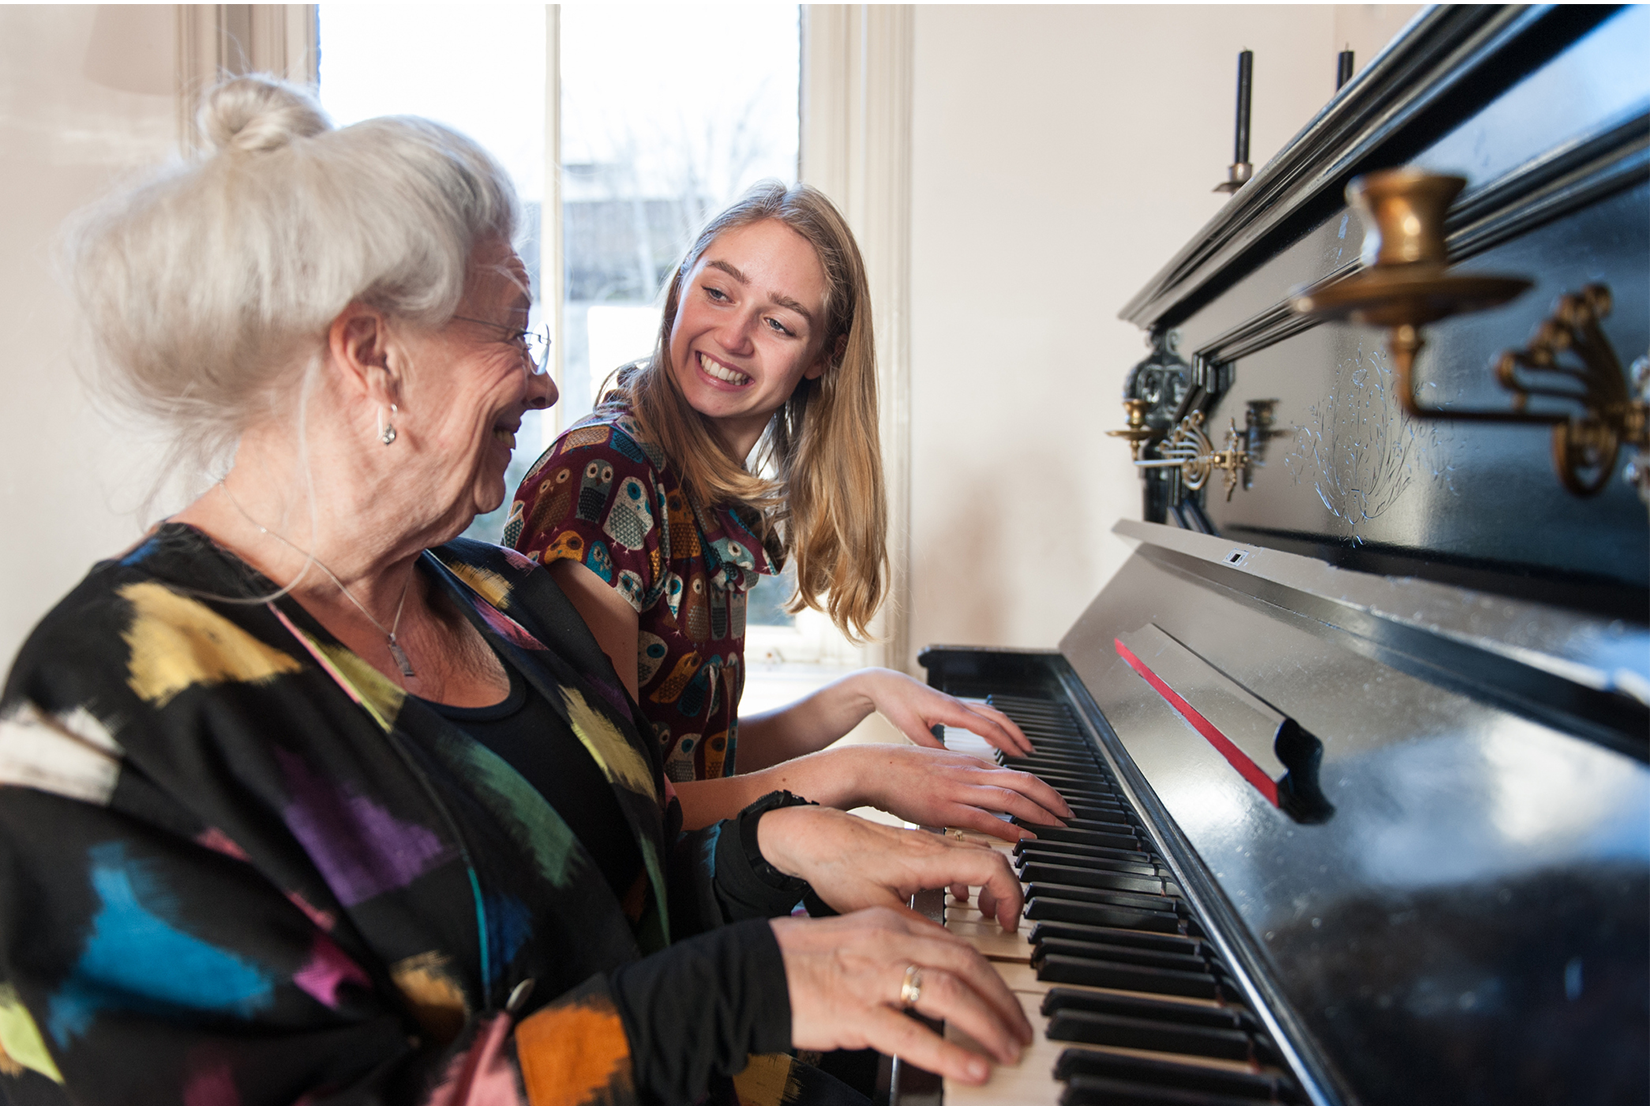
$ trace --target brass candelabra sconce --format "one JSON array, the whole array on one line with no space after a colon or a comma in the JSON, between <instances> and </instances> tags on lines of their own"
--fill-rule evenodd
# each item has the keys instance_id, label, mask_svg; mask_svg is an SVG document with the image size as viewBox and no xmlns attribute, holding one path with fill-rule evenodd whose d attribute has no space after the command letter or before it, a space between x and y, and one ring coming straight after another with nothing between
<instances>
[{"instance_id":1,"label":"brass candelabra sconce","mask_svg":"<svg viewBox=\"0 0 1650 1106\"><path fill-rule=\"evenodd\" d=\"M1247 446L1248 434L1238 429L1232 419L1225 436L1225 448L1217 451L1203 429L1204 417L1203 412L1195 412L1185 417L1157 446L1158 458L1141 458L1141 446L1155 433L1145 424L1146 400L1126 399L1124 403L1129 422L1125 429L1108 431L1108 435L1129 441L1134 465L1139 469L1177 468L1186 488L1194 492L1203 488L1214 471L1220 471L1225 475L1226 498L1230 500L1251 460Z\"/></svg>"},{"instance_id":2,"label":"brass candelabra sconce","mask_svg":"<svg viewBox=\"0 0 1650 1106\"><path fill-rule=\"evenodd\" d=\"M1443 229L1445 211L1466 183L1462 178L1400 169L1355 178L1347 187L1347 199L1364 217L1363 270L1348 279L1297 293L1292 306L1300 314L1385 327L1402 410L1414 418L1544 425L1552 427L1552 455L1561 484L1578 497L1594 495L1607 484L1623 445L1639 451L1626 470L1641 495L1650 503L1650 472L1643 455L1650 452L1650 371L1635 364L1631 389L1600 322L1612 309L1609 288L1596 284L1564 297L1525 349L1504 352L1495 365L1494 378L1512 394L1510 407L1498 410L1443 408L1422 404L1416 393L1413 371L1417 353L1424 347L1421 327L1453 315L1499 306L1527 290L1533 282L1517 277L1449 273ZM1579 409L1567 413L1527 409L1532 395L1567 402Z\"/></svg>"}]
</instances>

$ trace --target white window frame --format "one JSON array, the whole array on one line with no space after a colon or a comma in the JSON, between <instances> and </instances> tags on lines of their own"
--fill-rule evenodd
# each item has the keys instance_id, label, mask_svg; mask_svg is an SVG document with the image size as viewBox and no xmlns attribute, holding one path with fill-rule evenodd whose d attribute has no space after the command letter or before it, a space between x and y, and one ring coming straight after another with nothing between
<instances>
[{"instance_id":1,"label":"white window frame","mask_svg":"<svg viewBox=\"0 0 1650 1106\"><path fill-rule=\"evenodd\" d=\"M277 73L294 82L318 85L318 12L315 4L174 4L176 36L176 70L179 146L187 154L200 149L200 137L194 121L202 92L222 77L250 72Z\"/></svg>"}]
</instances>

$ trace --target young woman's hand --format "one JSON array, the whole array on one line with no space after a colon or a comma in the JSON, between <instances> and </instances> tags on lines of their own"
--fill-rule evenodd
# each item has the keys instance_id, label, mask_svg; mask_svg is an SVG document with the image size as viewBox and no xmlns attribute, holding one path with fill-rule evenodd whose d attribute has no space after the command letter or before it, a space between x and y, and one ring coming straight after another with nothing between
<instances>
[{"instance_id":1,"label":"young woman's hand","mask_svg":"<svg viewBox=\"0 0 1650 1106\"><path fill-rule=\"evenodd\" d=\"M827 807L797 806L767 811L758 821L757 838L762 857L780 871L807 881L822 901L841 913L882 905L909 913L908 902L916 891L960 886L979 887L978 908L1007 929L1017 928L1023 901L1022 887L1002 852L939 834L890 827Z\"/></svg>"},{"instance_id":2,"label":"young woman's hand","mask_svg":"<svg viewBox=\"0 0 1650 1106\"><path fill-rule=\"evenodd\" d=\"M911 1007L924 1015L956 1024L1001 1063L1015 1063L1033 1033L1021 1006L989 963L963 940L920 918L886 909L869 909L831 919L779 918L771 923L783 957L791 1006L793 1048L816 1050L875 1048L943 1076L971 1084L985 1083L991 1069L985 1058L941 1038L919 1022L902 1014L910 982L919 992Z\"/></svg>"},{"instance_id":3,"label":"young woman's hand","mask_svg":"<svg viewBox=\"0 0 1650 1106\"><path fill-rule=\"evenodd\" d=\"M1073 812L1053 787L1029 773L1005 769L971 755L944 750L895 745L870 744L838 748L819 755L822 759L835 757L853 763L852 776L859 784L855 804L874 807L918 825L972 830L1012 842L1035 836L1035 830L1028 830L996 816L997 812L1016 816L1035 825L1061 826Z\"/></svg>"},{"instance_id":4,"label":"young woman's hand","mask_svg":"<svg viewBox=\"0 0 1650 1106\"><path fill-rule=\"evenodd\" d=\"M976 734L990 744L1012 755L1026 755L1032 751L1033 745L1016 723L1001 711L982 703L969 703L937 690L909 676L889 669L871 668L853 674L860 690L870 698L874 710L881 714L914 744L941 748L943 743L931 732L934 725L955 726Z\"/></svg>"},{"instance_id":5,"label":"young woman's hand","mask_svg":"<svg viewBox=\"0 0 1650 1106\"><path fill-rule=\"evenodd\" d=\"M931 731L937 725L955 726L972 732L1011 755L1023 755L1032 751L1031 742L1013 721L994 707L961 701L896 671L882 668L867 668L850 673L790 705L740 718L738 763L742 772L758 771L822 749L849 732L870 714L878 711L913 744L939 748L942 742Z\"/></svg>"}]
</instances>

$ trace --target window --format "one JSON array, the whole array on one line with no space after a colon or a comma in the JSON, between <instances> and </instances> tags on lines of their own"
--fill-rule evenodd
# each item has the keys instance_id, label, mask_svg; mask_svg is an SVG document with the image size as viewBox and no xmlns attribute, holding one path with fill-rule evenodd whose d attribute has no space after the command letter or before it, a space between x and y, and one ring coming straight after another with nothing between
<instances>
[{"instance_id":1,"label":"window","mask_svg":"<svg viewBox=\"0 0 1650 1106\"><path fill-rule=\"evenodd\" d=\"M697 4L545 7L520 5L323 5L320 9L322 103L340 126L380 114L413 113L443 121L473 136L505 163L523 199L524 223L517 244L539 297L551 291L540 277L557 262L553 220L541 219L546 193L546 79L559 78L561 311L553 351L562 399L549 413L528 413L507 479L510 492L554 435L589 412L612 370L652 353L660 323L660 288L704 220L760 179L798 177L799 9L794 6ZM781 608L788 584L765 580L752 595L750 617L753 624L793 625ZM497 541L507 514L507 505L472 522L468 535ZM547 65L547 29L557 30L559 75ZM555 314L536 301L534 319Z\"/></svg>"},{"instance_id":2,"label":"window","mask_svg":"<svg viewBox=\"0 0 1650 1106\"><path fill-rule=\"evenodd\" d=\"M658 335L661 286L703 222L759 179L796 180L798 143L799 20L796 6L682 4L647 6L567 5L560 13L562 214L564 257L562 424L567 425L589 412L603 380L620 365L650 355Z\"/></svg>"},{"instance_id":3,"label":"window","mask_svg":"<svg viewBox=\"0 0 1650 1106\"><path fill-rule=\"evenodd\" d=\"M531 325L541 322L541 217L545 193L546 6L518 4L480 5L463 4L389 5L351 3L319 5L320 93L323 106L339 126L386 114L414 114L437 120L470 135L499 159L514 180L524 210L515 245L530 275L535 296ZM518 435L518 449L506 478L510 492L557 429L552 414L527 412ZM508 511L508 494L504 506L473 521L466 535L497 542Z\"/></svg>"}]
</instances>

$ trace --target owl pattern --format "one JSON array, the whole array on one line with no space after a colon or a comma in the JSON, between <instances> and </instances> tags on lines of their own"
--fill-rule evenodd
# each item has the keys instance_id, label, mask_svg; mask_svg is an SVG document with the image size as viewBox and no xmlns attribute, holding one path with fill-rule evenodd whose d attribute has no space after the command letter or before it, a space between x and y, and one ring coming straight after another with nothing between
<instances>
[{"instance_id":1,"label":"owl pattern","mask_svg":"<svg viewBox=\"0 0 1650 1106\"><path fill-rule=\"evenodd\" d=\"M745 591L731 591L729 596L730 630L733 639L742 643L745 637L748 596Z\"/></svg>"},{"instance_id":2,"label":"owl pattern","mask_svg":"<svg viewBox=\"0 0 1650 1106\"><path fill-rule=\"evenodd\" d=\"M646 686L663 663L668 653L667 645L662 638L646 631L640 631L638 635L638 686Z\"/></svg>"},{"instance_id":3,"label":"owl pattern","mask_svg":"<svg viewBox=\"0 0 1650 1106\"><path fill-rule=\"evenodd\" d=\"M638 701L649 727L657 734L668 778L675 782L726 775L734 770L738 705L743 688L747 590L760 576L775 571L755 527L760 517L745 509L697 507L659 449L642 436L627 409L606 402L592 416L564 433L535 465L518 490L507 523L506 538L532 561L572 559L585 565L635 607L639 615L637 650Z\"/></svg>"},{"instance_id":4,"label":"owl pattern","mask_svg":"<svg viewBox=\"0 0 1650 1106\"><path fill-rule=\"evenodd\" d=\"M613 464L597 459L589 462L584 469L578 497L577 516L580 520L599 523L606 507L614 471Z\"/></svg>"},{"instance_id":5,"label":"owl pattern","mask_svg":"<svg viewBox=\"0 0 1650 1106\"><path fill-rule=\"evenodd\" d=\"M551 522L565 516L571 501L573 469L562 465L553 471L539 486L533 497L532 505L525 514L524 529L529 533L540 532ZM516 545L519 539L507 537L506 544Z\"/></svg>"},{"instance_id":6,"label":"owl pattern","mask_svg":"<svg viewBox=\"0 0 1650 1106\"><path fill-rule=\"evenodd\" d=\"M519 538L523 528L526 504L522 501L518 500L512 502L510 512L502 532L502 543L508 546L513 546Z\"/></svg>"},{"instance_id":7,"label":"owl pattern","mask_svg":"<svg viewBox=\"0 0 1650 1106\"><path fill-rule=\"evenodd\" d=\"M704 575L695 573L688 582L683 603L683 614L679 620L688 638L698 644L709 640L709 601L706 593L707 587Z\"/></svg>"},{"instance_id":8,"label":"owl pattern","mask_svg":"<svg viewBox=\"0 0 1650 1106\"><path fill-rule=\"evenodd\" d=\"M698 749L700 735L696 733L683 734L675 748L665 760L665 776L674 783L692 782L696 777L695 753Z\"/></svg>"},{"instance_id":9,"label":"owl pattern","mask_svg":"<svg viewBox=\"0 0 1650 1106\"><path fill-rule=\"evenodd\" d=\"M712 656L698 670L677 698L677 707L681 714L689 718L696 718L714 712L720 688L721 657Z\"/></svg>"},{"instance_id":10,"label":"owl pattern","mask_svg":"<svg viewBox=\"0 0 1650 1106\"><path fill-rule=\"evenodd\" d=\"M546 563L559 559L569 559L580 562L584 561L585 540L577 531L563 531L557 535L554 541L544 550L542 561Z\"/></svg>"},{"instance_id":11,"label":"owl pattern","mask_svg":"<svg viewBox=\"0 0 1650 1106\"><path fill-rule=\"evenodd\" d=\"M709 597L710 636L713 641L721 641L726 639L729 627L729 592L725 589L711 588Z\"/></svg>"},{"instance_id":12,"label":"owl pattern","mask_svg":"<svg viewBox=\"0 0 1650 1106\"><path fill-rule=\"evenodd\" d=\"M670 674L659 687L648 696L651 701L659 703L671 703L678 698L691 680L703 661L697 653L688 653L679 657L676 664Z\"/></svg>"},{"instance_id":13,"label":"owl pattern","mask_svg":"<svg viewBox=\"0 0 1650 1106\"><path fill-rule=\"evenodd\" d=\"M583 426L570 429L562 438L562 450L578 449L603 444L608 440L612 430L607 426L598 424L593 426Z\"/></svg>"},{"instance_id":14,"label":"owl pattern","mask_svg":"<svg viewBox=\"0 0 1650 1106\"><path fill-rule=\"evenodd\" d=\"M634 477L627 476L620 483L603 525L604 532L610 535L616 543L630 550L643 548L646 536L653 530L654 521L648 505L648 496L640 481Z\"/></svg>"},{"instance_id":15,"label":"owl pattern","mask_svg":"<svg viewBox=\"0 0 1650 1106\"><path fill-rule=\"evenodd\" d=\"M727 732L724 731L707 735L702 741L704 748L702 754L706 778L719 778L723 773L723 765L730 751L730 744Z\"/></svg>"},{"instance_id":16,"label":"owl pattern","mask_svg":"<svg viewBox=\"0 0 1650 1106\"><path fill-rule=\"evenodd\" d=\"M678 619L684 587L684 583L681 577L672 571L667 576L664 587L664 601L671 614L671 619L673 623Z\"/></svg>"},{"instance_id":17,"label":"owl pattern","mask_svg":"<svg viewBox=\"0 0 1650 1106\"><path fill-rule=\"evenodd\" d=\"M668 531L672 557L696 557L701 555L696 520L687 503L685 495L679 491L673 491L666 495L666 512L664 517L668 519Z\"/></svg>"},{"instance_id":18,"label":"owl pattern","mask_svg":"<svg viewBox=\"0 0 1650 1106\"><path fill-rule=\"evenodd\" d=\"M614 583L615 589L634 607L639 611L643 605L643 583L640 575L628 569L619 569L617 580Z\"/></svg>"},{"instance_id":19,"label":"owl pattern","mask_svg":"<svg viewBox=\"0 0 1650 1106\"><path fill-rule=\"evenodd\" d=\"M592 544L584 562L588 568L605 582L613 583L615 573L613 560L606 545L599 541Z\"/></svg>"}]
</instances>

